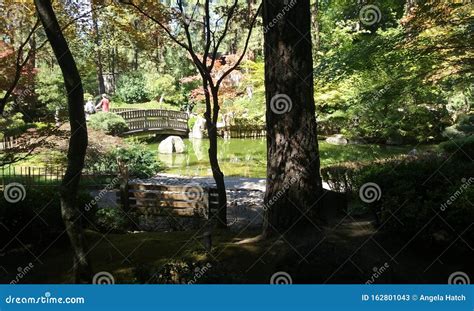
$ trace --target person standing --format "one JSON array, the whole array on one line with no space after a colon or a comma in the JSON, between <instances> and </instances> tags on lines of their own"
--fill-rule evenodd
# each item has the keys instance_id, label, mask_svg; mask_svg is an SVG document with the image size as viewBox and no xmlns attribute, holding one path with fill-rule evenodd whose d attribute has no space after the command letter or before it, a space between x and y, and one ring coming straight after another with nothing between
<instances>
[{"instance_id":1,"label":"person standing","mask_svg":"<svg viewBox=\"0 0 474 311\"><path fill-rule=\"evenodd\" d=\"M102 97L102 99L96 107L96 109L102 108L102 112L109 112L110 108L110 102L107 97L106 94L103 94Z\"/></svg>"},{"instance_id":2,"label":"person standing","mask_svg":"<svg viewBox=\"0 0 474 311\"><path fill-rule=\"evenodd\" d=\"M85 106L86 120L88 120L90 116L96 112L96 109L94 104L91 98L86 102Z\"/></svg>"}]
</instances>

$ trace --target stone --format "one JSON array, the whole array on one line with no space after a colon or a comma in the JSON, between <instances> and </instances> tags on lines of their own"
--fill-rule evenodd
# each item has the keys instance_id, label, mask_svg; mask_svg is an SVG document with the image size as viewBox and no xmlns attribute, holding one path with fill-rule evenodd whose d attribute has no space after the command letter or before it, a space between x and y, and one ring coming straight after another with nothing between
<instances>
[{"instance_id":1,"label":"stone","mask_svg":"<svg viewBox=\"0 0 474 311\"><path fill-rule=\"evenodd\" d=\"M178 136L169 136L164 140L160 143L158 149L159 153L165 154L180 153L184 153L185 151L185 145L182 139Z\"/></svg>"},{"instance_id":2,"label":"stone","mask_svg":"<svg viewBox=\"0 0 474 311\"><path fill-rule=\"evenodd\" d=\"M194 125L190 134L190 137L195 138L201 139L205 137L206 125L206 121L204 118L200 117L198 117Z\"/></svg>"},{"instance_id":3,"label":"stone","mask_svg":"<svg viewBox=\"0 0 474 311\"><path fill-rule=\"evenodd\" d=\"M342 134L338 134L331 136L327 138L326 137L326 142L330 144L337 145L345 145L349 142L348 141Z\"/></svg>"}]
</instances>

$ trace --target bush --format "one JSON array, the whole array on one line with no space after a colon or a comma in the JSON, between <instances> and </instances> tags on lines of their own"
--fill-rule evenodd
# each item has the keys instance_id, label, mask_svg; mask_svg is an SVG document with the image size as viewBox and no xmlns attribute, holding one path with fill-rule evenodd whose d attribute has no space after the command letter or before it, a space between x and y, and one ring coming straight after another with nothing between
<instances>
[{"instance_id":1,"label":"bush","mask_svg":"<svg viewBox=\"0 0 474 311\"><path fill-rule=\"evenodd\" d=\"M474 114L470 114L472 115L463 115L459 117L457 123L451 126L446 128L443 133L443 136L449 138L453 139L466 137L474 134Z\"/></svg>"},{"instance_id":2,"label":"bush","mask_svg":"<svg viewBox=\"0 0 474 311\"><path fill-rule=\"evenodd\" d=\"M474 228L469 231L464 231L469 227L474 216L474 209L471 203L474 199L474 192L470 186L474 183L474 178L470 175L474 170L474 165L472 161L462 162L449 157L434 155L427 155L419 158L410 157L395 159L368 165L360 165L346 166L345 171L339 166L340 174L330 174L331 169L326 168L323 176L336 178L338 184L348 183L356 204L363 204L376 210L383 230L405 237L412 237L417 235L417 241L428 247L433 246L445 246L458 238L458 234L464 233L465 240L474 240ZM381 196L380 200L370 204L363 203L360 199L358 191L365 183L376 183L381 190Z\"/></svg>"},{"instance_id":3,"label":"bush","mask_svg":"<svg viewBox=\"0 0 474 311\"><path fill-rule=\"evenodd\" d=\"M17 203L8 203L3 195L0 198L0 223L4 224L0 228L0 249L2 249L7 245L7 249L23 246L14 238L15 236L24 244L43 245L47 245L61 236L65 229L61 214L61 210L59 193L57 187L51 186L43 186L39 187L26 187L26 192L25 199ZM80 192L78 198L79 208L84 211L84 215L89 221L93 221L94 210L86 210L85 205L91 202L92 198L88 193ZM86 221L83 223L87 224L90 222Z\"/></svg>"},{"instance_id":4,"label":"bush","mask_svg":"<svg viewBox=\"0 0 474 311\"><path fill-rule=\"evenodd\" d=\"M159 100L162 96L165 102L180 102L184 100L181 95L178 91L176 85L176 81L174 77L170 75L166 74L162 75L154 72L145 74L145 89L147 93L149 98L153 100Z\"/></svg>"},{"instance_id":5,"label":"bush","mask_svg":"<svg viewBox=\"0 0 474 311\"><path fill-rule=\"evenodd\" d=\"M96 211L94 219L94 223L96 227L100 232L107 233L122 233L126 232L129 228L129 221L127 216L124 211L120 208L101 208Z\"/></svg>"},{"instance_id":6,"label":"bush","mask_svg":"<svg viewBox=\"0 0 474 311\"><path fill-rule=\"evenodd\" d=\"M154 153L148 149L146 145L135 142L131 142L125 147L121 147L110 151L100 157L90 160L94 160L96 161L88 164L88 168L92 170L100 170L100 168L106 167L111 171L119 171L118 160L122 161L127 165L130 177L143 178L148 178L153 176L162 169Z\"/></svg>"},{"instance_id":7,"label":"bush","mask_svg":"<svg viewBox=\"0 0 474 311\"><path fill-rule=\"evenodd\" d=\"M455 158L461 160L472 161L474 158L474 135L463 138L455 139L442 143L439 146L442 151Z\"/></svg>"},{"instance_id":8,"label":"bush","mask_svg":"<svg viewBox=\"0 0 474 311\"><path fill-rule=\"evenodd\" d=\"M94 129L103 131L107 134L112 135L119 135L127 131L128 127L126 121L120 116L112 113L102 112L94 114L90 117L89 121L89 125Z\"/></svg>"},{"instance_id":9,"label":"bush","mask_svg":"<svg viewBox=\"0 0 474 311\"><path fill-rule=\"evenodd\" d=\"M134 73L126 74L120 77L117 82L116 93L115 93L119 98L121 100L127 103L137 103L144 102L149 100L148 95L145 88L145 80L142 73Z\"/></svg>"},{"instance_id":10,"label":"bush","mask_svg":"<svg viewBox=\"0 0 474 311\"><path fill-rule=\"evenodd\" d=\"M1 118L0 121L0 138L2 138L6 136L16 136L22 134L27 128L27 124L24 122L22 113L15 113L15 114L8 118Z\"/></svg>"}]
</instances>

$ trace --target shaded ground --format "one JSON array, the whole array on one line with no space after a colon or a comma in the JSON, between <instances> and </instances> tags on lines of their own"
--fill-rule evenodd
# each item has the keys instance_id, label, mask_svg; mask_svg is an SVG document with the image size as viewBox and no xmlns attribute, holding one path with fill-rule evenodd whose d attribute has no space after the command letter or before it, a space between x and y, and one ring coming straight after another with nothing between
<instances>
[{"instance_id":1,"label":"shaded ground","mask_svg":"<svg viewBox=\"0 0 474 311\"><path fill-rule=\"evenodd\" d=\"M402 241L396 237L377 232L370 217L353 218L347 215L338 218L333 227L321 227L298 237L285 236L256 243L244 244L235 243L258 234L257 230L230 231L214 231L212 235L213 247L209 253L205 249L206 242L201 233L196 231L182 232L107 234L88 231L87 236L94 272L106 271L112 274L116 283L142 283L147 282L170 283L187 283L191 281L197 283L269 283L272 275L277 272L286 272L291 276L293 283L421 283L446 283L450 274L456 271L463 271L472 275L472 267L468 266L472 252L460 256L450 251L440 254L442 250L428 250L420 248L415 241ZM71 283L71 253L64 234L48 248L19 250L1 256L0 281L4 284L16 278L24 267L34 265L18 283Z\"/></svg>"}]
</instances>

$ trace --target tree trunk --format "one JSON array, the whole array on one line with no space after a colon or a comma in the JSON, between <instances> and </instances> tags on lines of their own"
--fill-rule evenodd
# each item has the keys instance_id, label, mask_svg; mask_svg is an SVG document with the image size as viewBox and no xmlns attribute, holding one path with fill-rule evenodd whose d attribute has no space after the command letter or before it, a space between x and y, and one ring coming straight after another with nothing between
<instances>
[{"instance_id":1,"label":"tree trunk","mask_svg":"<svg viewBox=\"0 0 474 311\"><path fill-rule=\"evenodd\" d=\"M227 228L227 201L225 184L223 171L221 171L217 155L218 145L217 136L218 138L217 123L219 109L218 96L218 89L212 89L212 98L208 90L208 83L206 79L204 79L203 87L205 92L206 104L206 111L205 115L208 132L209 145L208 154L211 168L216 185L218 194L218 199L219 203L217 219L217 226L221 228ZM212 118L211 115L211 108L212 110Z\"/></svg>"},{"instance_id":2,"label":"tree trunk","mask_svg":"<svg viewBox=\"0 0 474 311\"><path fill-rule=\"evenodd\" d=\"M313 3L312 18L312 24L314 33L314 37L315 41L314 46L317 52L320 48L320 32L319 13L319 0L315 0L314 5Z\"/></svg>"},{"instance_id":3,"label":"tree trunk","mask_svg":"<svg viewBox=\"0 0 474 311\"><path fill-rule=\"evenodd\" d=\"M97 13L94 11L92 11L92 19L94 31L94 42L96 49L96 57L95 61L97 73L98 87L99 94L103 94L106 93L105 83L103 74L102 53L100 43L100 35L99 30ZM91 0L90 3L92 9L94 9L94 1Z\"/></svg>"},{"instance_id":4,"label":"tree trunk","mask_svg":"<svg viewBox=\"0 0 474 311\"><path fill-rule=\"evenodd\" d=\"M320 197L322 193L322 183L319 170L320 167L313 93L313 73L310 5L309 1L264 0L263 25L271 25L265 33L265 72L267 147L267 186L264 200L265 204L264 236L282 234L294 229L302 229L302 225L308 225ZM273 20L279 21L273 25ZM281 17L282 12L286 13Z\"/></svg>"},{"instance_id":5,"label":"tree trunk","mask_svg":"<svg viewBox=\"0 0 474 311\"><path fill-rule=\"evenodd\" d=\"M61 205L62 215L66 228L74 253L74 274L76 283L90 283L92 275L87 253L84 234L81 221L81 212L77 203L77 196L82 169L83 169L88 140L84 109L83 106L84 99L82 82L73 57L59 25L52 7L50 0L35 0L38 16L42 23L47 36L62 72L64 79L68 102L69 117L71 129L71 136L69 141L68 158L67 168L60 189Z\"/></svg>"}]
</instances>

